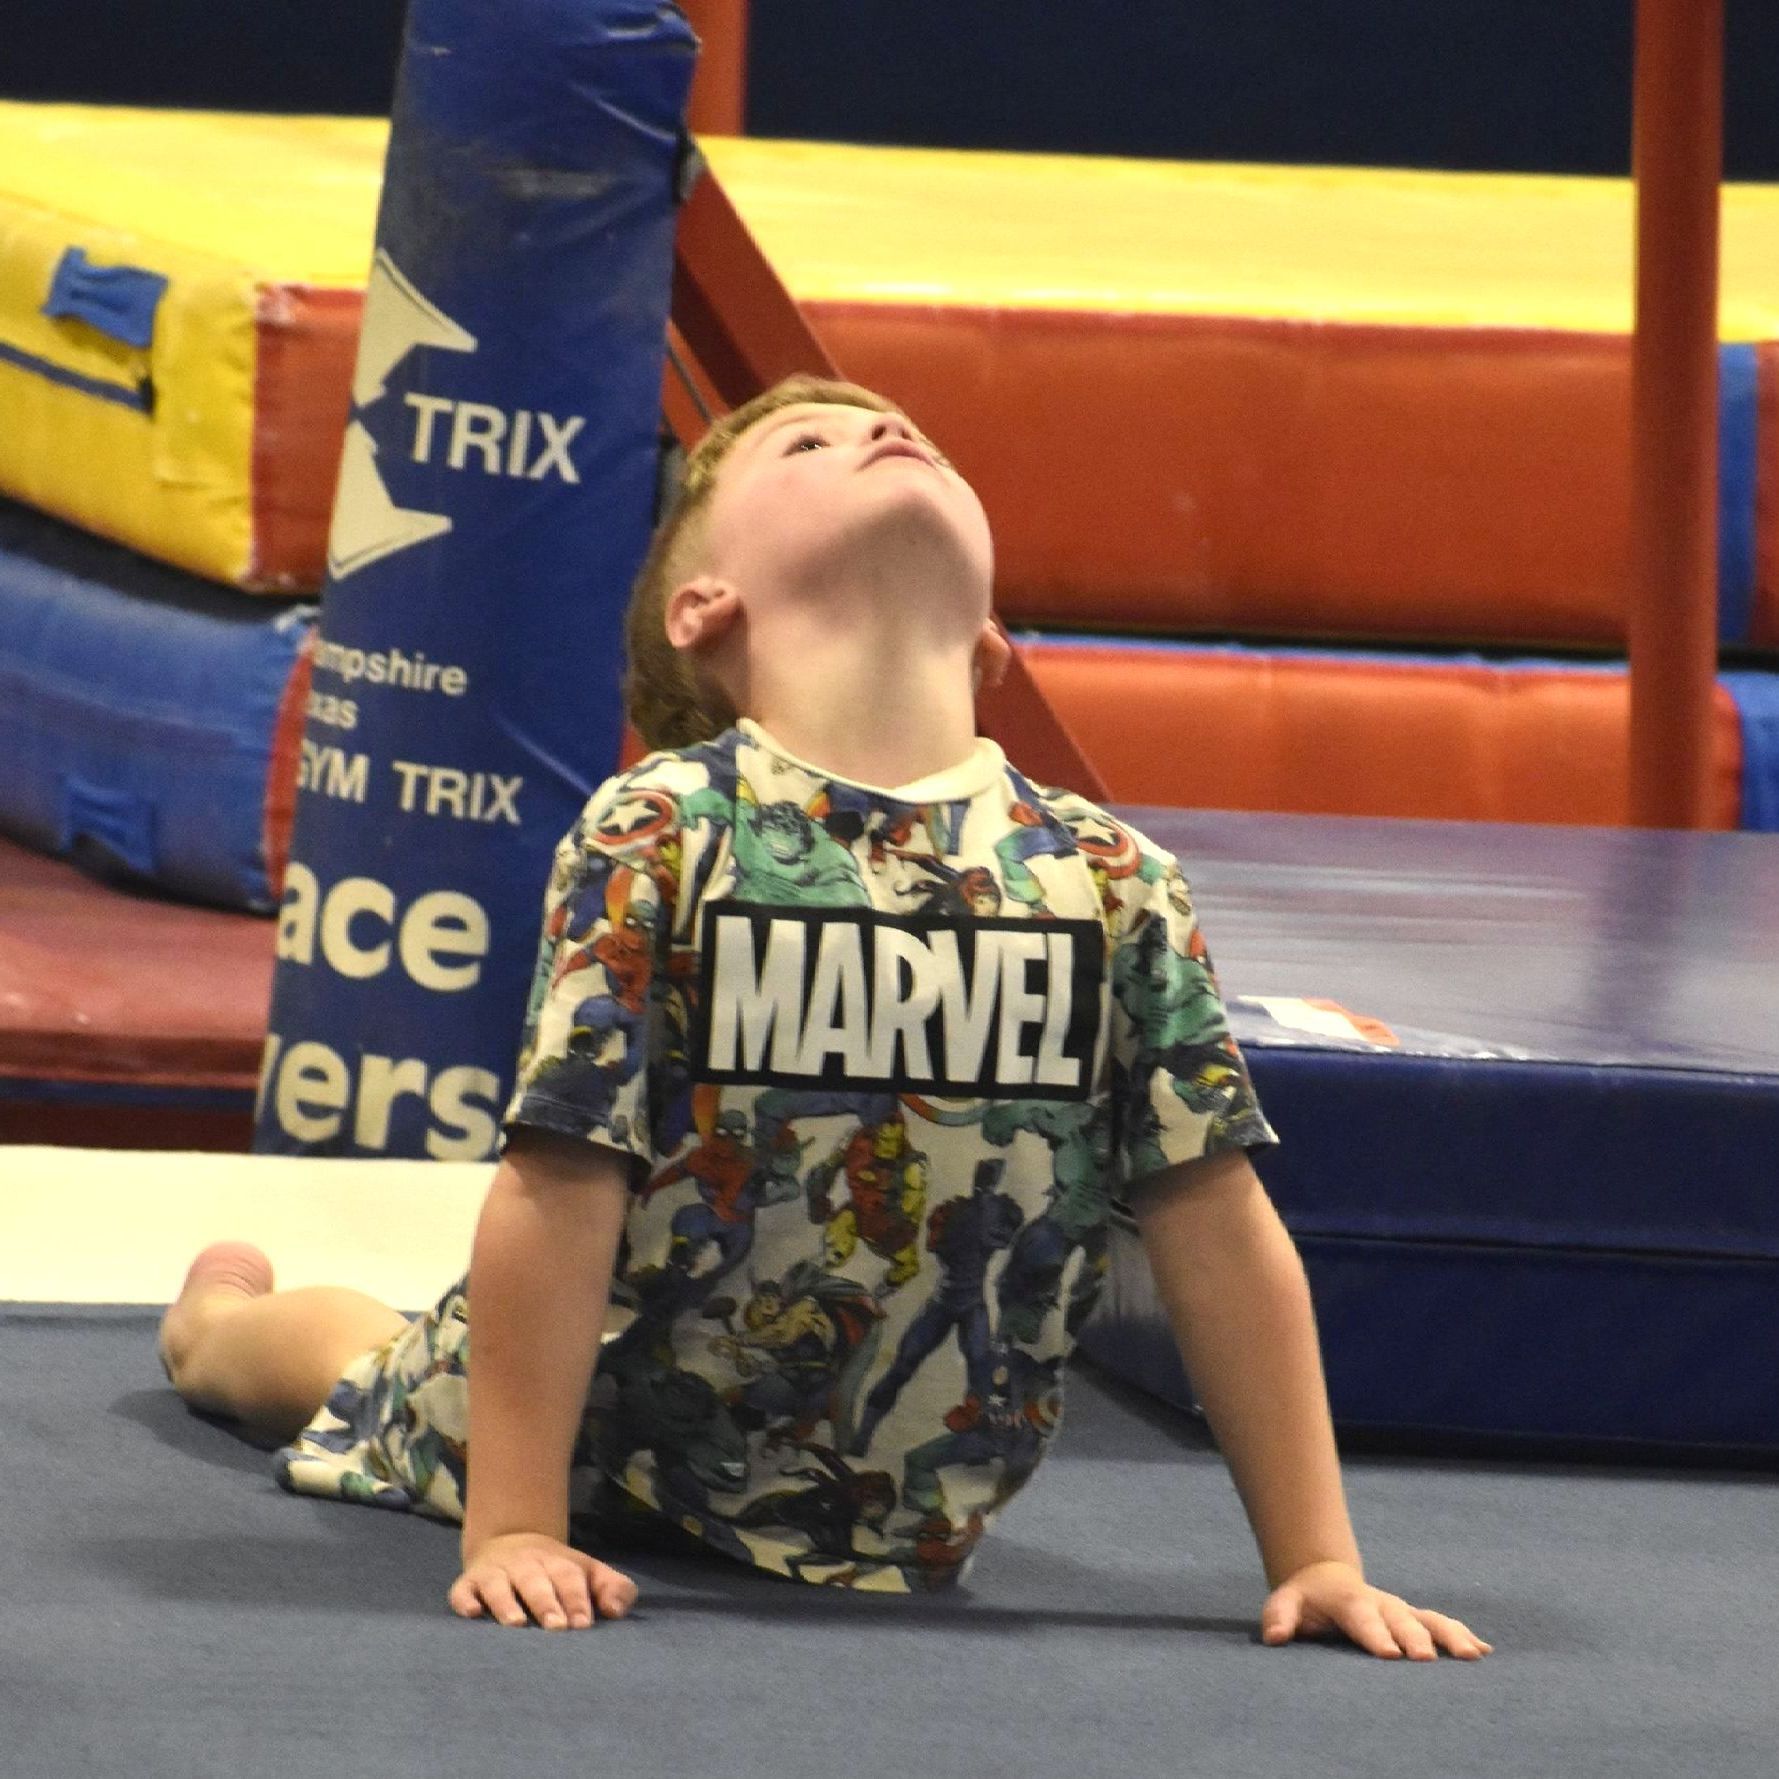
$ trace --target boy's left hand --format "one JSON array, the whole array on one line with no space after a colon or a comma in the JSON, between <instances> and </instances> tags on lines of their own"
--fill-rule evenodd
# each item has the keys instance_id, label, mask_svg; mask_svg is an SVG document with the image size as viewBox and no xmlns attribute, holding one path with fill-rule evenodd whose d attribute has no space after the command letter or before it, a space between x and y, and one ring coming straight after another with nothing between
<instances>
[{"instance_id":1,"label":"boy's left hand","mask_svg":"<svg viewBox=\"0 0 1779 1779\"><path fill-rule=\"evenodd\" d=\"M1365 1650L1383 1659L1436 1660L1440 1649L1461 1659L1476 1660L1492 1651L1493 1646L1474 1636L1462 1622L1434 1611L1412 1607L1398 1597L1369 1585L1357 1569L1344 1562L1327 1561L1311 1564L1293 1574L1268 1597L1261 1614L1262 1641L1279 1646L1298 1636L1338 1629Z\"/></svg>"}]
</instances>

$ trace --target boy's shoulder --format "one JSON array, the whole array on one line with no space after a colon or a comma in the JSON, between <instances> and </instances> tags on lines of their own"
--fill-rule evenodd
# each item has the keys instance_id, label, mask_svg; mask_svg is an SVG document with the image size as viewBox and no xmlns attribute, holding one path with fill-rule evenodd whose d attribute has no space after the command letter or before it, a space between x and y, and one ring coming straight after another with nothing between
<instances>
[{"instance_id":1,"label":"boy's shoulder","mask_svg":"<svg viewBox=\"0 0 1779 1779\"><path fill-rule=\"evenodd\" d=\"M683 747L659 747L603 781L587 800L568 835L568 846L624 855L650 845L712 813L706 804L725 809L735 800L735 730L709 741Z\"/></svg>"},{"instance_id":2,"label":"boy's shoulder","mask_svg":"<svg viewBox=\"0 0 1779 1779\"><path fill-rule=\"evenodd\" d=\"M739 730L732 727L709 739L672 748L664 747L649 752L621 771L609 782L632 786L647 785L670 789L732 776L737 768L737 754L743 738Z\"/></svg>"},{"instance_id":3,"label":"boy's shoulder","mask_svg":"<svg viewBox=\"0 0 1779 1779\"><path fill-rule=\"evenodd\" d=\"M1064 788L1027 782L1049 812L1068 829L1078 848L1097 863L1105 865L1114 876L1135 875L1145 882L1153 881L1178 864L1174 854L1147 835L1143 830L1080 793Z\"/></svg>"}]
</instances>

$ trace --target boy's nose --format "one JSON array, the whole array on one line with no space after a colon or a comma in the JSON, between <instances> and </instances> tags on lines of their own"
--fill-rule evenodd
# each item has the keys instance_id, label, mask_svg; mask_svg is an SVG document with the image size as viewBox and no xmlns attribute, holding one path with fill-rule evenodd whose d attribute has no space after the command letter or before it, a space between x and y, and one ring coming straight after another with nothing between
<instances>
[{"instance_id":1,"label":"boy's nose","mask_svg":"<svg viewBox=\"0 0 1779 1779\"><path fill-rule=\"evenodd\" d=\"M914 436L911 426L897 414L878 414L868 430L868 442L874 444L890 437L898 437L912 441Z\"/></svg>"}]
</instances>

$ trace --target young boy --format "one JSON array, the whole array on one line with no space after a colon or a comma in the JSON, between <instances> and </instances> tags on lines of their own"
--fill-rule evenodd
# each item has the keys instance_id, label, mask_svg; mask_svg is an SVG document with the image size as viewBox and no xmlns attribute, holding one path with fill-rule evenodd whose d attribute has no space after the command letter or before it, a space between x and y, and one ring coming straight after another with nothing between
<instances>
[{"instance_id":1,"label":"young boy","mask_svg":"<svg viewBox=\"0 0 1779 1779\"><path fill-rule=\"evenodd\" d=\"M568 1629L627 1611L635 1584L593 1555L650 1526L801 1581L903 1591L955 1583L994 1515L1036 1469L1060 1418L1063 1364L1101 1283L1111 1195L1131 1200L1169 1316L1257 1536L1269 1584L1264 1641L1337 1629L1380 1657L1486 1654L1465 1625L1368 1586L1345 1509L1304 1271L1247 1158L1273 1141L1234 1045L1176 861L1077 795L1029 784L974 727L974 691L1006 670L1009 648L990 617L990 532L973 491L896 407L865 390L801 377L780 385L712 429L646 562L630 612L628 704L653 755L600 788L557 854L506 1146L477 1229L468 1277L413 1325L372 1299L332 1289L274 1294L265 1256L238 1243L204 1251L162 1326L164 1361L189 1403L279 1431L287 1488L461 1518L463 1567L449 1600L461 1615Z\"/></svg>"}]
</instances>

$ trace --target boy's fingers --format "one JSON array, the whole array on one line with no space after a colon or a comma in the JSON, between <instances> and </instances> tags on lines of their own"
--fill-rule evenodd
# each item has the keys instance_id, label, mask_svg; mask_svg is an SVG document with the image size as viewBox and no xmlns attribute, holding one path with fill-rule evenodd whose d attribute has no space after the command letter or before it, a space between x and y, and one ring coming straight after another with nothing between
<instances>
[{"instance_id":1,"label":"boy's fingers","mask_svg":"<svg viewBox=\"0 0 1779 1779\"><path fill-rule=\"evenodd\" d=\"M478 1590L493 1617L502 1624L517 1627L526 1624L526 1613L509 1578L502 1572L496 1570L481 1574L477 1583Z\"/></svg>"},{"instance_id":2,"label":"boy's fingers","mask_svg":"<svg viewBox=\"0 0 1779 1779\"><path fill-rule=\"evenodd\" d=\"M1263 1641L1274 1644L1288 1642L1296 1633L1300 1620L1300 1602L1295 1594L1285 1596L1272 1602L1263 1612L1262 1629Z\"/></svg>"},{"instance_id":3,"label":"boy's fingers","mask_svg":"<svg viewBox=\"0 0 1779 1779\"><path fill-rule=\"evenodd\" d=\"M600 1615L613 1618L625 1616L639 1594L637 1585L631 1578L607 1566L595 1563L592 1572L593 1593Z\"/></svg>"},{"instance_id":4,"label":"boy's fingers","mask_svg":"<svg viewBox=\"0 0 1779 1779\"><path fill-rule=\"evenodd\" d=\"M1349 1612L1345 1627L1350 1637L1371 1653L1383 1659L1399 1659L1402 1652L1379 1608L1372 1601L1359 1601Z\"/></svg>"},{"instance_id":5,"label":"boy's fingers","mask_svg":"<svg viewBox=\"0 0 1779 1779\"><path fill-rule=\"evenodd\" d=\"M1493 1646L1478 1637L1463 1622L1439 1613L1423 1610L1416 1614L1432 1633L1435 1639L1454 1655L1467 1659L1474 1659L1492 1651Z\"/></svg>"},{"instance_id":6,"label":"boy's fingers","mask_svg":"<svg viewBox=\"0 0 1779 1779\"><path fill-rule=\"evenodd\" d=\"M591 1624L594 1616L594 1602L590 1591L588 1571L570 1558L565 1558L550 1565L550 1575L569 1628L583 1628Z\"/></svg>"},{"instance_id":7,"label":"boy's fingers","mask_svg":"<svg viewBox=\"0 0 1779 1779\"><path fill-rule=\"evenodd\" d=\"M1428 1630L1414 1610L1404 1602L1391 1598L1380 1605L1380 1611L1399 1649L1411 1659L1425 1661L1437 1659L1438 1651Z\"/></svg>"},{"instance_id":8,"label":"boy's fingers","mask_svg":"<svg viewBox=\"0 0 1779 1779\"><path fill-rule=\"evenodd\" d=\"M1379 1659L1437 1660L1442 1647L1455 1656L1474 1660L1492 1651L1492 1646L1474 1635L1461 1621L1433 1611L1416 1608L1394 1595L1371 1589L1322 1607L1351 1641ZM1275 1646L1286 1642L1299 1633L1305 1615L1302 1592L1286 1585L1267 1601L1261 1616L1262 1641Z\"/></svg>"},{"instance_id":9,"label":"boy's fingers","mask_svg":"<svg viewBox=\"0 0 1779 1779\"><path fill-rule=\"evenodd\" d=\"M483 1615L484 1607L467 1577L461 1575L448 1592L448 1601L454 1611L468 1619Z\"/></svg>"},{"instance_id":10,"label":"boy's fingers","mask_svg":"<svg viewBox=\"0 0 1779 1779\"><path fill-rule=\"evenodd\" d=\"M523 1571L515 1580L518 1595L539 1625L547 1630L568 1629L568 1614L559 1596L555 1579L548 1569L539 1564Z\"/></svg>"}]
</instances>

